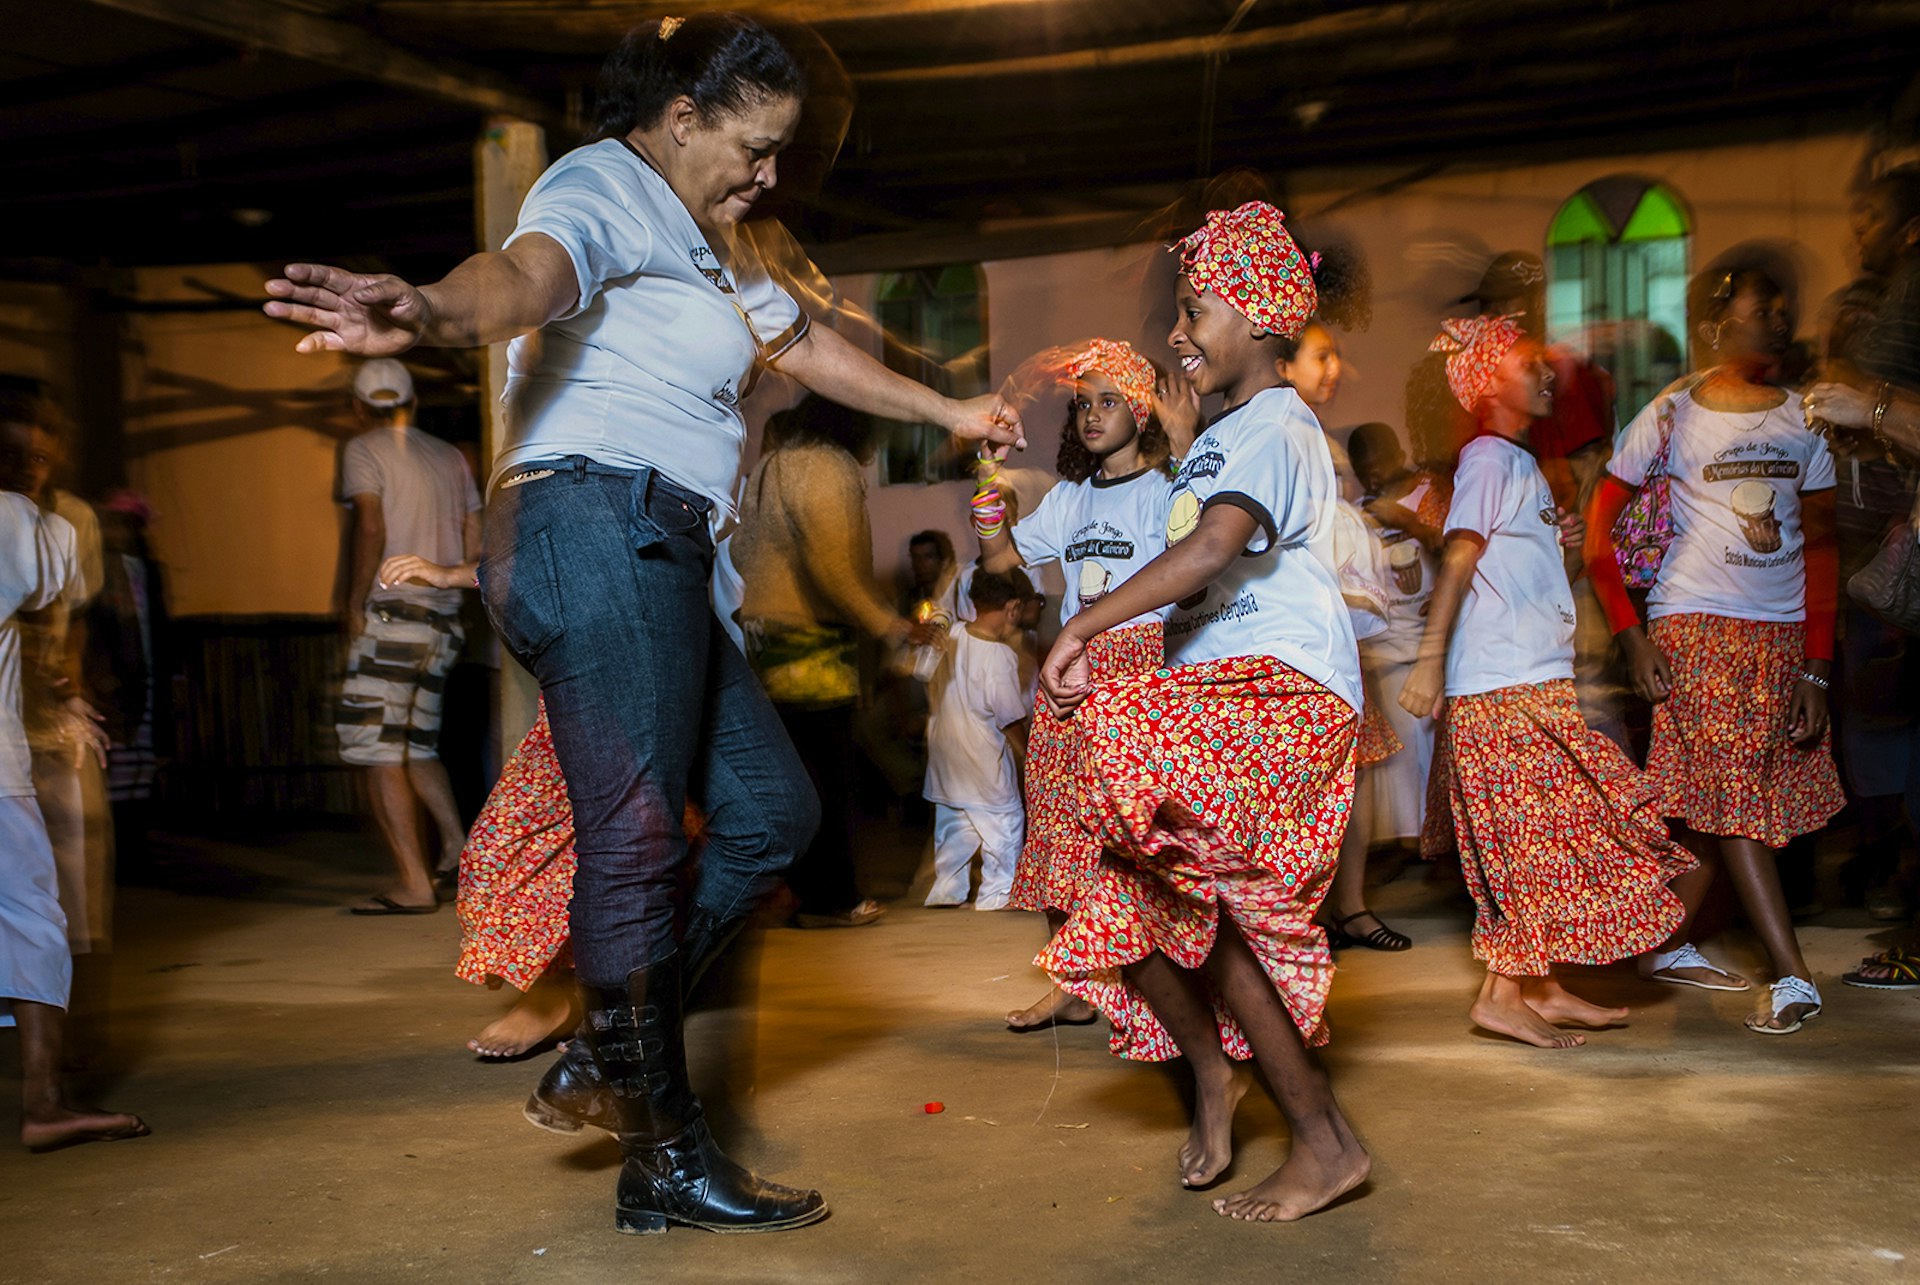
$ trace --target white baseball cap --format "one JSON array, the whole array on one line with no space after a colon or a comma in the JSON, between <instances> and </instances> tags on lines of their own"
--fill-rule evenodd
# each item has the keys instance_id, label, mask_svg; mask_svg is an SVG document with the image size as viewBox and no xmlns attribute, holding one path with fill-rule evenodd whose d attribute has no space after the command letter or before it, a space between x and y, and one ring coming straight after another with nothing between
<instances>
[{"instance_id":1,"label":"white baseball cap","mask_svg":"<svg viewBox=\"0 0 1920 1285\"><path fill-rule=\"evenodd\" d=\"M359 400L377 409L388 409L412 402L415 395L412 377L402 363L390 358L375 358L361 364L353 380L353 394Z\"/></svg>"}]
</instances>

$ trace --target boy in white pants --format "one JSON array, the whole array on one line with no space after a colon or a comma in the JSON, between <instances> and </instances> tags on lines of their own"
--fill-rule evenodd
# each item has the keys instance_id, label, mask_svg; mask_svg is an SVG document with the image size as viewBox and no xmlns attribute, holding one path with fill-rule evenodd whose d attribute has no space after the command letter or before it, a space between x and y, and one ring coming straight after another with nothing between
<instances>
[{"instance_id":1,"label":"boy in white pants","mask_svg":"<svg viewBox=\"0 0 1920 1285\"><path fill-rule=\"evenodd\" d=\"M970 862L977 851L982 861L976 910L1000 910L1007 906L1017 859L1024 841L1025 819L1019 777L1026 747L1028 702L1020 680L1018 657L1013 644L1019 639L1026 595L1009 575L977 571L968 590L976 618L952 626L948 648L931 682L925 798L934 805L935 878L926 906L957 906L967 901Z\"/></svg>"}]
</instances>

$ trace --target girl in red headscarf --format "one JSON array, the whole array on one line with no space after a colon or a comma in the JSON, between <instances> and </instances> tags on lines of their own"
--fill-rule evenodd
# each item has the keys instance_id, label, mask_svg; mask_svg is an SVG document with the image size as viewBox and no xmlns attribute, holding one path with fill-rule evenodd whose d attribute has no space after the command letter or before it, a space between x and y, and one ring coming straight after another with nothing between
<instances>
[{"instance_id":1,"label":"girl in red headscarf","mask_svg":"<svg viewBox=\"0 0 1920 1285\"><path fill-rule=\"evenodd\" d=\"M1260 1221L1290 1221L1315 1211L1364 1181L1371 1165L1308 1046L1326 1041L1324 1010L1332 969L1324 932L1312 922L1331 880L1350 803L1361 695L1357 648L1331 555L1335 470L1317 420L1274 369L1279 342L1297 336L1316 310L1313 277L1273 206L1256 202L1209 215L1206 227L1180 243L1181 267L1171 345L1197 391L1224 394L1225 407L1188 450L1174 483L1164 554L1067 622L1040 672L1052 711L1082 724L1081 818L1105 851L1078 907L1038 960L1062 988L1096 1005L1113 1021L1112 1049L1123 1057L1159 1060L1185 1055L1197 1082L1193 1129L1178 1155L1181 1183L1209 1186L1231 1161L1233 1113L1250 1080L1235 1060L1258 1059L1290 1128L1292 1151L1280 1169L1247 1190L1212 1202L1221 1215ZM1111 628L1169 606L1165 666L1146 674L1094 677L1091 642Z\"/></svg>"},{"instance_id":2,"label":"girl in red headscarf","mask_svg":"<svg viewBox=\"0 0 1920 1285\"><path fill-rule=\"evenodd\" d=\"M1056 464L1061 480L1030 513L1009 526L995 459L985 459L972 511L984 570L995 571L1059 562L1065 577L1062 622L1099 600L1164 551L1170 486L1169 442L1156 411L1157 372L1151 361L1124 342L1097 339L1064 357L1062 373L1074 383L1068 421ZM1037 701L1028 746L1025 785L1027 828L1010 898L1013 907L1045 912L1052 933L1065 924L1098 860L1100 847L1079 823L1077 786L1079 727L1052 717L1043 700ZM1097 671L1115 676L1148 672L1161 665L1163 610L1152 610L1101 636L1089 654ZM1008 1025L1019 1032L1095 1020L1087 1003L1055 987L1033 1005L1007 1014Z\"/></svg>"},{"instance_id":3,"label":"girl in red headscarf","mask_svg":"<svg viewBox=\"0 0 1920 1285\"><path fill-rule=\"evenodd\" d=\"M1448 321L1432 348L1446 354L1447 383L1478 428L1459 456L1442 558L1420 653L1399 699L1408 712L1438 718L1444 696L1450 737L1445 769L1462 868L1477 909L1471 944L1488 971L1470 1014L1479 1027L1543 1048L1576 1048L1585 1038L1567 1027L1601 1027L1625 1020L1627 1010L1603 1008L1574 997L1552 977L1557 963L1609 963L1653 949L1677 933L1704 884L1687 854L1669 841L1655 790L1611 740L1587 727L1573 685L1575 611L1570 583L1577 568L1582 524L1559 508L1525 438L1532 423L1551 408L1551 375L1542 350L1510 317L1485 316ZM1667 884L1684 877L1687 904Z\"/></svg>"},{"instance_id":4,"label":"girl in red headscarf","mask_svg":"<svg viewBox=\"0 0 1920 1285\"><path fill-rule=\"evenodd\" d=\"M1776 864L1776 850L1823 825L1845 802L1830 749L1826 695L1831 671L1838 562L1832 455L1776 381L1793 332L1791 303L1771 267L1755 260L1696 280L1689 308L1718 364L1663 394L1626 428L1595 502L1586 555L1596 592L1622 645L1637 689L1656 706L1648 770L1683 841L1703 862L1722 859L1776 972L1766 1007L1746 1022L1758 1034L1788 1034L1819 1013L1822 1001L1793 931ZM1646 602L1650 625L1643 627L1624 586L1609 533L1639 487L1663 475L1669 488L1672 538ZM1713 965L1685 940L1645 961L1654 979L1720 990L1746 990L1748 982Z\"/></svg>"}]
</instances>

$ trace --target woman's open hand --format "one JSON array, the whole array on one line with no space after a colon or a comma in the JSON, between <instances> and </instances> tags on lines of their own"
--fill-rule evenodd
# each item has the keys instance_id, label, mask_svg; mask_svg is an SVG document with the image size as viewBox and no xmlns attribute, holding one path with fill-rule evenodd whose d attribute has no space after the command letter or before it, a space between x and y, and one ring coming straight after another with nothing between
<instances>
[{"instance_id":1,"label":"woman's open hand","mask_svg":"<svg viewBox=\"0 0 1920 1285\"><path fill-rule=\"evenodd\" d=\"M274 298L262 307L267 316L312 327L314 331L297 342L296 352L341 351L367 356L389 356L404 352L418 343L431 317L431 306L422 291L396 276L358 274L325 265L298 263L287 265L285 277L266 281L265 291Z\"/></svg>"}]
</instances>

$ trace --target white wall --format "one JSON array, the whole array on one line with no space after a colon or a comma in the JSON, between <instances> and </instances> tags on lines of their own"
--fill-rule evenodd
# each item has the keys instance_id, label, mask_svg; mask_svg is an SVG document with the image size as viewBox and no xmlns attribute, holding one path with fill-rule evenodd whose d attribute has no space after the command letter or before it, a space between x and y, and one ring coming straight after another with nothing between
<instances>
[{"instance_id":1,"label":"white wall","mask_svg":"<svg viewBox=\"0 0 1920 1285\"><path fill-rule=\"evenodd\" d=\"M1447 173L1399 187L1400 171L1310 171L1288 176L1289 221L1304 241L1344 238L1366 258L1373 280L1373 320L1366 331L1341 337L1349 366L1339 397L1323 418L1336 429L1373 419L1403 426L1403 383L1453 301L1476 285L1487 262L1497 253L1518 248L1544 254L1546 229L1561 205L1585 184L1608 175L1633 173L1664 181L1686 201L1694 216L1693 264L1702 266L1733 245L1752 239L1788 239L1802 251L1802 333L1818 327L1818 304L1848 280L1847 187L1867 148L1862 135L1827 135L1695 151L1580 158L1556 163ZM987 263L993 377L1002 380L1036 349L1098 334L1138 341L1156 359L1166 356L1164 336L1171 323L1172 256L1154 245ZM968 549L964 483L874 487L871 497L877 568L883 580L901 575L907 535L924 526L941 525ZM1050 467L1060 422L1058 409L1031 416L1029 462ZM1389 183L1390 194L1368 195L1377 185Z\"/></svg>"}]
</instances>

